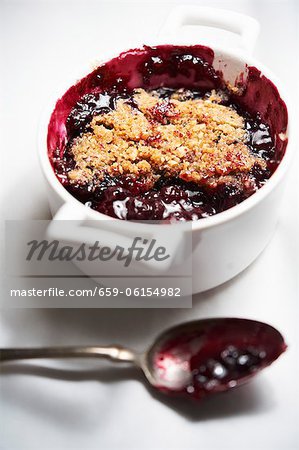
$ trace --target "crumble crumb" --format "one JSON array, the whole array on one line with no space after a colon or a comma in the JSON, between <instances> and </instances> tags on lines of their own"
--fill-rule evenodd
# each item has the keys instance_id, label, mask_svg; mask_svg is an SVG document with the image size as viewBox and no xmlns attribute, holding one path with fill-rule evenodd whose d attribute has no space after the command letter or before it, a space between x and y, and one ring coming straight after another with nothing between
<instances>
[{"instance_id":1,"label":"crumble crumb","mask_svg":"<svg viewBox=\"0 0 299 450\"><path fill-rule=\"evenodd\" d=\"M155 91L147 92L142 89L135 89L133 93L133 102L123 99L118 99L115 109L108 113L95 116L91 123L91 130L76 138L70 149L76 164L75 168L68 173L69 181L73 183L85 184L95 179L102 180L106 174L113 176L129 174L144 178L153 186L160 176L176 177L189 182L212 187L225 183L239 184L240 175L248 173L256 163L263 168L267 167L265 161L252 153L246 143L247 133L244 127L244 119L233 109L220 103L225 100L225 93L213 91L204 98L193 98L184 90L179 90L173 93L170 98L161 99Z\"/></svg>"}]
</instances>

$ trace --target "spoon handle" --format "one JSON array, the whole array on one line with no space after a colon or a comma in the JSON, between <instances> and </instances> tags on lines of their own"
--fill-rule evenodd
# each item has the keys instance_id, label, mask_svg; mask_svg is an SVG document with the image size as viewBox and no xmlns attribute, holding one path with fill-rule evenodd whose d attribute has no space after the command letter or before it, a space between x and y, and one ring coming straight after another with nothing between
<instances>
[{"instance_id":1,"label":"spoon handle","mask_svg":"<svg viewBox=\"0 0 299 450\"><path fill-rule=\"evenodd\" d=\"M136 356L134 352L118 345L112 346L81 346L59 347L24 348L12 348L0 349L0 362L2 362L22 359L43 358L62 358L66 357L70 358L75 357L96 357L109 359L113 361L136 362Z\"/></svg>"}]
</instances>

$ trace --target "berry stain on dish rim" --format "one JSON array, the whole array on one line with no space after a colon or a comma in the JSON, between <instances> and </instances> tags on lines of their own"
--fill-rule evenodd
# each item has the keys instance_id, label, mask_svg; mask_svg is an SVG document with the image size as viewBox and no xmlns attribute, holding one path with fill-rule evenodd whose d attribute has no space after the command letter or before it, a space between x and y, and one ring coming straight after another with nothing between
<instances>
[{"instance_id":1,"label":"berry stain on dish rim","mask_svg":"<svg viewBox=\"0 0 299 450\"><path fill-rule=\"evenodd\" d=\"M127 51L99 67L68 90L56 105L48 127L48 155L57 178L68 191L81 202L95 210L113 217L130 220L196 220L216 214L237 205L250 196L271 177L283 157L286 148L287 110L274 84L255 67L247 67L246 77L241 73L234 86L227 86L221 73L212 68L214 54L211 48L199 45L189 46L162 45ZM196 126L215 124L215 117L207 122L205 114L201 114L194 123L192 114L178 122L176 114L171 115L173 107L180 111L186 105L190 107L210 107L212 97L221 97L216 103L212 101L213 109L233 115L243 123L244 139L237 135L236 140L227 140L227 123L217 123L213 132L223 129L219 145L216 140L212 141L214 148L223 155L225 164L219 165L220 169L202 164L208 159L209 149L195 151L199 141L186 140L186 134L195 129L193 137L198 138ZM113 151L117 162L121 151L119 141L124 148L126 156L132 147L135 151L135 162L131 157L127 173L119 163L115 172L106 170L103 163L99 171L96 152L107 152L105 158ZM182 132L185 128L184 152L180 159L175 153L175 170L169 170L169 165L160 163L167 157L169 132ZM124 106L134 119L142 120L149 134L138 139L134 135L122 137L133 123L128 121L128 127L118 131L120 119L117 114ZM154 107L139 111L143 105L135 104L141 89L151 102L155 98ZM235 151L237 144L248 152L246 163L251 160L251 164L236 165L236 155L243 163L244 155ZM106 146L102 146L103 130L114 137L107 139ZM161 132L164 139L161 146L157 141L157 135L161 138ZM86 177L87 171L93 174L91 178ZM74 148L80 156L76 160ZM158 152L159 160L152 158ZM109 164L114 161L110 154ZM85 173L81 179L76 176Z\"/></svg>"}]
</instances>

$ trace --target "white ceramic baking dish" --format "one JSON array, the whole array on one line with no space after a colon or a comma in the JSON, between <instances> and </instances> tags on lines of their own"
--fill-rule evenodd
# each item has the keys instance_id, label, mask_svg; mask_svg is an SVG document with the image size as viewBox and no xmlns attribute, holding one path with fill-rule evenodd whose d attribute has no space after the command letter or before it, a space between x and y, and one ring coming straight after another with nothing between
<instances>
[{"instance_id":1,"label":"white ceramic baking dish","mask_svg":"<svg viewBox=\"0 0 299 450\"><path fill-rule=\"evenodd\" d=\"M215 287L235 276L252 263L265 247L272 237L279 215L281 197L291 156L292 144L290 140L290 130L288 125L287 133L280 138L289 140L283 159L275 172L266 184L249 198L236 206L219 214L193 222L189 229L192 234L192 247L193 283L192 292L197 293ZM222 71L225 80L233 83L242 73L246 75L247 66L254 66L275 85L282 100L288 105L283 87L274 74L250 54L258 36L259 24L250 17L233 12L208 8L190 7L181 6L174 9L167 20L158 40L148 45L168 44L179 45L191 45L198 44L209 45L214 51L214 68ZM39 152L42 169L46 179L49 199L53 220L48 230L48 236L78 245L83 242L88 242L99 238L99 229L103 245L111 243L130 230L136 232L138 226L143 227L148 225L115 220L119 223L112 235L105 227L105 221L108 217L86 207L68 193L56 178L48 156L47 143L48 124L58 96L44 114L39 133ZM197 31L193 28L193 36L186 41L180 37L182 25L208 26ZM74 220L66 233L59 225L60 220ZM81 270L90 275L94 272L94 267L90 270L87 264L77 263ZM87 221L92 221L92 226L84 225ZM107 61L116 55L105 56Z\"/></svg>"}]
</instances>

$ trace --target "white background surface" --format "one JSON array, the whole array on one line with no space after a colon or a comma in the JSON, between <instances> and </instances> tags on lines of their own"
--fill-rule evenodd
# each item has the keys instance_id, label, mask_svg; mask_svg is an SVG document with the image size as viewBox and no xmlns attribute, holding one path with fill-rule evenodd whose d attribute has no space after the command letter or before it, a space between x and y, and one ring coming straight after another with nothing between
<instances>
[{"instance_id":1,"label":"white background surface","mask_svg":"<svg viewBox=\"0 0 299 450\"><path fill-rule=\"evenodd\" d=\"M273 240L257 261L241 275L217 289L194 297L193 310L2 310L1 315L0 346L64 344L101 344L118 342L141 350L149 344L156 334L166 327L185 320L210 316L243 316L269 322L283 332L289 345L287 353L249 385L231 393L197 405L153 395L133 369L116 367L102 362L87 361L64 364L60 362L23 363L16 368L4 367L1 376L1 425L0 448L4 450L125 449L160 449L201 450L232 449L291 450L299 448L299 434L296 419L298 412L298 308L296 287L298 244L298 227L293 206L297 204L296 160L294 161L281 211L281 219ZM3 219L50 218L36 152L36 132L40 112L54 88L70 80L90 62L100 58L104 49L130 45L136 41L152 40L174 2L52 1L29 1L2 0L0 29L2 49L1 62L1 90L2 156L6 167L1 166L1 194ZM218 6L250 14L261 22L262 30L255 55L281 77L295 101L298 74L295 64L298 54L298 42L295 30L298 10L295 1L219 1L197 1L200 5Z\"/></svg>"}]
</instances>

